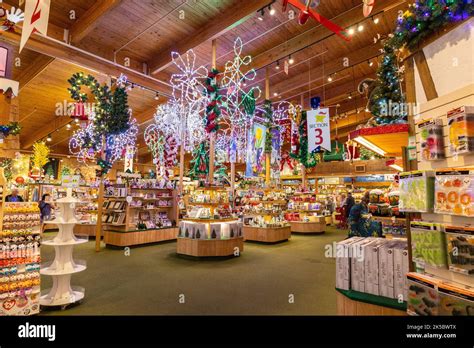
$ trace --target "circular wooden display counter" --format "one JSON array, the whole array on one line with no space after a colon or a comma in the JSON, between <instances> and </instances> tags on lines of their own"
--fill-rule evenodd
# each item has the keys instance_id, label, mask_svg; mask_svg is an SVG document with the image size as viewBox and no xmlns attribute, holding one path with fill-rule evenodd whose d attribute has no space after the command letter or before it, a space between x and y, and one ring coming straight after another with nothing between
<instances>
[{"instance_id":1,"label":"circular wooden display counter","mask_svg":"<svg viewBox=\"0 0 474 348\"><path fill-rule=\"evenodd\" d=\"M324 216L322 221L313 222L293 221L289 221L289 223L291 227L291 231L292 233L313 234L323 234L325 231L326 223L324 218Z\"/></svg>"},{"instance_id":2,"label":"circular wooden display counter","mask_svg":"<svg viewBox=\"0 0 474 348\"><path fill-rule=\"evenodd\" d=\"M177 254L199 257L212 257L237 256L243 252L243 236L238 237L215 239L203 239L182 237L178 237L177 242ZM236 218L214 219L200 219L186 218L181 220L185 222L204 223L209 225L212 223L220 223L239 222Z\"/></svg>"},{"instance_id":3,"label":"circular wooden display counter","mask_svg":"<svg viewBox=\"0 0 474 348\"><path fill-rule=\"evenodd\" d=\"M246 240L263 242L272 243L281 241L285 241L291 238L291 230L290 226L278 227L264 227L244 226L243 231L244 239Z\"/></svg>"}]
</instances>

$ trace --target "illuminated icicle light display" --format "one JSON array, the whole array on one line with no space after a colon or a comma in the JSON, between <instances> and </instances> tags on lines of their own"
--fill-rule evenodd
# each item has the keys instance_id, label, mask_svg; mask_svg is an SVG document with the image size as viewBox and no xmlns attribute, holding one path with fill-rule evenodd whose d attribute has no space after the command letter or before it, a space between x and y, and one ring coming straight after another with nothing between
<instances>
[{"instance_id":1,"label":"illuminated icicle light display","mask_svg":"<svg viewBox=\"0 0 474 348\"><path fill-rule=\"evenodd\" d=\"M238 153L234 156L238 161L242 161L245 157L247 135L252 123L255 107L256 100L261 96L261 91L258 86L246 88L247 84L255 80L257 74L254 68L244 72L245 68L251 64L251 56L242 56L243 43L239 36L234 43L234 58L226 62L224 72L222 73L221 88L224 92L222 105L223 105L225 114L222 120L227 126L227 134L229 137L229 144Z\"/></svg>"}]
</instances>

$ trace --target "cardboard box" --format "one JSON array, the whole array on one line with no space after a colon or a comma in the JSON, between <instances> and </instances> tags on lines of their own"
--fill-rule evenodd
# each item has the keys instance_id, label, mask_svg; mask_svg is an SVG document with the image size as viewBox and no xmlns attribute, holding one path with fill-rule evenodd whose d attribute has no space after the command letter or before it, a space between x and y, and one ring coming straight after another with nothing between
<instances>
[{"instance_id":1,"label":"cardboard box","mask_svg":"<svg viewBox=\"0 0 474 348\"><path fill-rule=\"evenodd\" d=\"M362 292L365 292L365 265L364 263L366 248L378 238L368 237L354 243L353 247L351 249L351 289Z\"/></svg>"},{"instance_id":2,"label":"cardboard box","mask_svg":"<svg viewBox=\"0 0 474 348\"><path fill-rule=\"evenodd\" d=\"M397 241L390 241L381 246L379 253L379 295L384 296L390 298L395 298L394 293L394 248L400 243Z\"/></svg>"},{"instance_id":3,"label":"cardboard box","mask_svg":"<svg viewBox=\"0 0 474 348\"><path fill-rule=\"evenodd\" d=\"M406 277L407 273L409 272L408 249L407 243L400 241L393 250L394 252L394 298L406 301L408 297L408 287Z\"/></svg>"},{"instance_id":4,"label":"cardboard box","mask_svg":"<svg viewBox=\"0 0 474 348\"><path fill-rule=\"evenodd\" d=\"M365 292L376 295L379 295L379 252L381 247L387 243L386 239L381 238L374 241L366 250L366 254L364 259L365 277Z\"/></svg>"},{"instance_id":5,"label":"cardboard box","mask_svg":"<svg viewBox=\"0 0 474 348\"><path fill-rule=\"evenodd\" d=\"M345 290L349 290L351 285L350 281L351 277L351 257L350 259L352 245L356 242L362 240L362 237L352 237L352 238L344 240L340 242L336 243L336 287Z\"/></svg>"}]
</instances>

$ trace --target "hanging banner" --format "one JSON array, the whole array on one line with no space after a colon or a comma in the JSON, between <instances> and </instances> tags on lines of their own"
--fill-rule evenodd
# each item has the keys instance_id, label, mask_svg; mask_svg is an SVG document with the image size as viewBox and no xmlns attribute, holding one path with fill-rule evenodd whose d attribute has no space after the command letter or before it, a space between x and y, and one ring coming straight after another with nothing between
<instances>
[{"instance_id":1,"label":"hanging banner","mask_svg":"<svg viewBox=\"0 0 474 348\"><path fill-rule=\"evenodd\" d=\"M126 149L124 161L124 172L127 173L133 173L133 162L134 158L135 150L134 146L127 146Z\"/></svg>"},{"instance_id":2,"label":"hanging banner","mask_svg":"<svg viewBox=\"0 0 474 348\"><path fill-rule=\"evenodd\" d=\"M22 50L32 33L38 32L46 36L47 32L49 18L50 6L50 0L25 0L25 16L23 24L20 44L20 48L19 52L21 53Z\"/></svg>"},{"instance_id":3,"label":"hanging banner","mask_svg":"<svg viewBox=\"0 0 474 348\"><path fill-rule=\"evenodd\" d=\"M308 140L308 152L310 153L316 150L317 151L324 149L331 151L330 121L329 112L329 108L319 108L321 109L311 110L307 111L307 118Z\"/></svg>"},{"instance_id":4,"label":"hanging banner","mask_svg":"<svg viewBox=\"0 0 474 348\"><path fill-rule=\"evenodd\" d=\"M281 136L280 132L281 132L279 127L275 127L270 130L272 137L272 148L270 166L271 170L271 174L273 178L278 178L280 175L281 152Z\"/></svg>"},{"instance_id":5,"label":"hanging banner","mask_svg":"<svg viewBox=\"0 0 474 348\"><path fill-rule=\"evenodd\" d=\"M264 153L266 134L266 126L258 124L254 124L253 127L249 133L248 145L248 149L246 159L246 177L252 177L266 174L265 173L265 153Z\"/></svg>"}]
</instances>

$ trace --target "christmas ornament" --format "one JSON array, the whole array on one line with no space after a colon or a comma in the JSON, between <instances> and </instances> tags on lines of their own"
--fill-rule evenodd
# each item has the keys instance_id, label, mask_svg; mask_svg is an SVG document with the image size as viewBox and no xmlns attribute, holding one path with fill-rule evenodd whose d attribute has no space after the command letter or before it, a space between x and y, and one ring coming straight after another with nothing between
<instances>
[{"instance_id":1,"label":"christmas ornament","mask_svg":"<svg viewBox=\"0 0 474 348\"><path fill-rule=\"evenodd\" d=\"M297 8L300 12L298 19L301 25L305 24L308 18L311 17L318 22L333 32L340 37L349 42L351 39L347 32L342 28L338 25L332 22L312 9L310 8L312 1L310 0L306 0L306 4L302 4L299 0L283 0L283 11L286 12L288 3L289 4Z\"/></svg>"}]
</instances>

